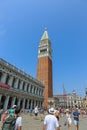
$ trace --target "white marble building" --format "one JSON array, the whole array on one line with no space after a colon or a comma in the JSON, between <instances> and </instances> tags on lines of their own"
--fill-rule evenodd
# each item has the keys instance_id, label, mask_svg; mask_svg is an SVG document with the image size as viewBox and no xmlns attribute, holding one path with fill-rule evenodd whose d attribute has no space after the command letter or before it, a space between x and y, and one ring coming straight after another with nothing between
<instances>
[{"instance_id":1,"label":"white marble building","mask_svg":"<svg viewBox=\"0 0 87 130\"><path fill-rule=\"evenodd\" d=\"M28 74L24 72L16 67L10 64L2 59L0 59L0 107L5 109L5 110L12 107L12 105L16 104L17 105L22 109L26 109L27 108L29 109L30 107L34 108L37 104L38 107L41 107L43 103L44 98L43 94L44 96L44 84L40 82Z\"/></svg>"},{"instance_id":2,"label":"white marble building","mask_svg":"<svg viewBox=\"0 0 87 130\"><path fill-rule=\"evenodd\" d=\"M54 95L54 97L55 105L59 107L70 108L79 107L79 108L83 107L83 98L82 97L77 95L75 91L72 92L72 93L64 95Z\"/></svg>"}]
</instances>

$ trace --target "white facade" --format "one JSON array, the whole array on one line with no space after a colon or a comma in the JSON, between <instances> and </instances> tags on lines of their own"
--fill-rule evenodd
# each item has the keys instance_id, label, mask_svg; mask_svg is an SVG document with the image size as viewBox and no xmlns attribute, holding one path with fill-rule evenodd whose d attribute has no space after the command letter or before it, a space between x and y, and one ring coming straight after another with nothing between
<instances>
[{"instance_id":1,"label":"white facade","mask_svg":"<svg viewBox=\"0 0 87 130\"><path fill-rule=\"evenodd\" d=\"M73 108L77 106L78 107L80 108L83 107L83 101L82 97L75 94L76 93L70 93L72 94L60 95L54 95L55 103L56 101L55 105L59 107L69 108Z\"/></svg>"},{"instance_id":2,"label":"white facade","mask_svg":"<svg viewBox=\"0 0 87 130\"><path fill-rule=\"evenodd\" d=\"M41 107L43 103L44 98L43 94L44 96L44 84L35 79L26 73L24 72L12 65L2 59L0 59L0 107L4 108L6 110L8 108L13 107L11 106L15 104L17 105L21 108L23 108L23 109L32 107L34 108L37 104L39 108L40 107Z\"/></svg>"}]
</instances>

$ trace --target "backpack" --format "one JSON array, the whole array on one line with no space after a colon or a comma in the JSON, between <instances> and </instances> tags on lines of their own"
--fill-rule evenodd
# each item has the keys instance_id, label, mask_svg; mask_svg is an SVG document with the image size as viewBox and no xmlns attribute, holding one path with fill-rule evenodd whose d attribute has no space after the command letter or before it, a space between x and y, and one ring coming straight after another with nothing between
<instances>
[{"instance_id":1,"label":"backpack","mask_svg":"<svg viewBox=\"0 0 87 130\"><path fill-rule=\"evenodd\" d=\"M2 130L15 130L15 125L17 117L10 115L9 115L8 119L7 117L2 126Z\"/></svg>"}]
</instances>

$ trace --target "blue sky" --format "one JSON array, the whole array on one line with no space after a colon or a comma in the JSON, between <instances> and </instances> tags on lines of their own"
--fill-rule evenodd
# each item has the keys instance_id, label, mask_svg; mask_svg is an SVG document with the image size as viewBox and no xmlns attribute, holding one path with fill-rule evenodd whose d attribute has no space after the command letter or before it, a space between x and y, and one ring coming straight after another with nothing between
<instances>
[{"instance_id":1,"label":"blue sky","mask_svg":"<svg viewBox=\"0 0 87 130\"><path fill-rule=\"evenodd\" d=\"M64 84L66 91L66 93L70 93L75 89L78 95L85 96L85 89L87 86L87 1L85 0L30 0L0 0L0 57L12 64L15 65L22 70L23 70L34 77L36 77L37 64L38 46L43 33L46 26L48 28L48 32L50 39L52 43L53 55L53 86L54 94L63 94L63 84Z\"/></svg>"}]
</instances>

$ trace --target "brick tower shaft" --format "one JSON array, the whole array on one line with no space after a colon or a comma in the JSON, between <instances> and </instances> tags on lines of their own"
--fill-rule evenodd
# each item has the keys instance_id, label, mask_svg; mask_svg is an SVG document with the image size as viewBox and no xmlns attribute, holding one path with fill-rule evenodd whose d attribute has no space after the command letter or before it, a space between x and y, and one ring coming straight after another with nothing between
<instances>
[{"instance_id":1,"label":"brick tower shaft","mask_svg":"<svg viewBox=\"0 0 87 130\"><path fill-rule=\"evenodd\" d=\"M48 98L53 96L53 92L52 79L52 52L50 40L49 40L47 31L45 31L41 39L40 44L38 48L38 60L37 75L37 79L42 82L43 82L45 86L44 93L44 106L47 107L48 105Z\"/></svg>"}]
</instances>

